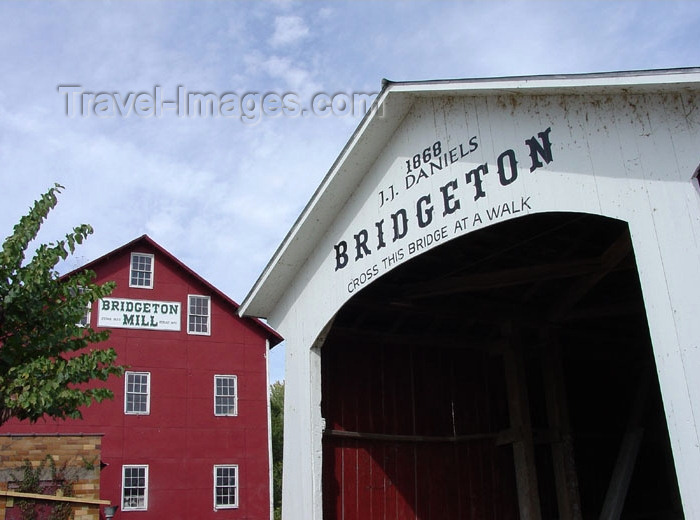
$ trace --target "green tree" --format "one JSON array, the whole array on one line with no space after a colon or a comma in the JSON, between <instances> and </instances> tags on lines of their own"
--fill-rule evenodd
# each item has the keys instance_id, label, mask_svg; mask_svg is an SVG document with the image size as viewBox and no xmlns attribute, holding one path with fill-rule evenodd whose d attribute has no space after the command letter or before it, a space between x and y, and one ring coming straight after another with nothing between
<instances>
[{"instance_id":1,"label":"green tree","mask_svg":"<svg viewBox=\"0 0 700 520\"><path fill-rule=\"evenodd\" d=\"M284 383L278 381L271 385L270 394L271 426L271 435L273 466L273 493L274 519L279 520L281 517L282 495L282 477L283 455L284 402Z\"/></svg>"},{"instance_id":2,"label":"green tree","mask_svg":"<svg viewBox=\"0 0 700 520\"><path fill-rule=\"evenodd\" d=\"M61 240L38 246L30 260L26 261L27 251L48 214L57 205L57 196L64 187L56 184L37 200L3 243L0 253L0 426L11 418L34 421L45 415L57 418L81 418L80 407L114 396L110 390L85 384L95 380L105 381L111 375L122 375L124 369L116 364L116 352L112 349L88 349L89 345L107 340L110 331L97 331L79 324L89 304L110 294L115 286L112 282L101 285L94 284L95 273L86 270L62 279L56 269L57 264L68 257L93 231L90 225L77 226Z\"/></svg>"}]
</instances>

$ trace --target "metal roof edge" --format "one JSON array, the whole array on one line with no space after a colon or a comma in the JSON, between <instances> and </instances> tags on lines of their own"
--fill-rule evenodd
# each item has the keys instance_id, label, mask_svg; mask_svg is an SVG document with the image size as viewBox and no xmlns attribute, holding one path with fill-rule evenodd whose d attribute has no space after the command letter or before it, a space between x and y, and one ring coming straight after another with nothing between
<instances>
[{"instance_id":1,"label":"metal roof edge","mask_svg":"<svg viewBox=\"0 0 700 520\"><path fill-rule=\"evenodd\" d=\"M457 78L430 80L393 81L384 79L382 83L393 90L428 91L429 86L439 91L457 86L461 89L472 90L479 90L490 84L489 91L497 85L516 85L522 88L533 87L548 88L558 85L574 88L592 86L618 86L628 83L637 85L646 84L669 84L669 76L675 76L680 83L700 81L700 67L676 68L583 73L506 76L499 76L476 78ZM693 79L694 74L698 77Z\"/></svg>"}]
</instances>

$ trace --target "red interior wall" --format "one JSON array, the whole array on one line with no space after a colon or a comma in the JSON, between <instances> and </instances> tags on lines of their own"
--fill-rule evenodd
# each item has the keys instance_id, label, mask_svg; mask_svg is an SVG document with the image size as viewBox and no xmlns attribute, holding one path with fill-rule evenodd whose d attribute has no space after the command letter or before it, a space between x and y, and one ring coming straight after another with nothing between
<instances>
[{"instance_id":1,"label":"red interior wall","mask_svg":"<svg viewBox=\"0 0 700 520\"><path fill-rule=\"evenodd\" d=\"M355 344L331 336L322 349L323 404L322 408L327 430L381 434L420 436L421 440L351 439L324 435L323 475L324 520L410 519L435 520L498 518L502 519L519 518L511 446L497 446L495 434L508 427L508 413L501 357L480 352L461 349ZM435 443L437 437L458 437L473 434L494 434L478 440L441 440Z\"/></svg>"}]
</instances>

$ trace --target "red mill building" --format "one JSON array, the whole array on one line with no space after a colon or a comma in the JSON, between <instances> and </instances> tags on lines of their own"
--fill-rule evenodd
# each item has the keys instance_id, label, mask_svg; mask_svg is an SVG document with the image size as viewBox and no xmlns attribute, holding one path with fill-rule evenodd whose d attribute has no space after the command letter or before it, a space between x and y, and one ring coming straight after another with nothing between
<instances>
[{"instance_id":1,"label":"red mill building","mask_svg":"<svg viewBox=\"0 0 700 520\"><path fill-rule=\"evenodd\" d=\"M696 417L700 417L700 188L697 177L700 160L700 69L627 73L399 83L386 83L372 112L366 116L241 307L242 314L265 317L286 339L286 380L284 520L463 519L700 518L700 447Z\"/></svg>"},{"instance_id":2,"label":"red mill building","mask_svg":"<svg viewBox=\"0 0 700 520\"><path fill-rule=\"evenodd\" d=\"M84 420L41 420L34 424L7 422L0 433L103 433L100 481L102 498L120 507L114 519L131 518L143 520L214 519L269 519L271 513L267 351L282 339L261 321L237 316L238 305L145 235L82 267L96 271L96 282L116 281L116 288L109 297L94 303L86 317L94 328L106 327L113 331L105 344L117 350L119 364L129 365L124 378L110 378L107 384L116 397L83 410Z\"/></svg>"}]
</instances>

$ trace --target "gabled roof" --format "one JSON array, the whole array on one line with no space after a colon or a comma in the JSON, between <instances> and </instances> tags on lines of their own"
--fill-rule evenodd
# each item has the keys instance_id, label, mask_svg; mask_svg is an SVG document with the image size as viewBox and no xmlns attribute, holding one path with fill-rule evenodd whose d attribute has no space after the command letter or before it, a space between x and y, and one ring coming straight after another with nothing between
<instances>
[{"instance_id":1,"label":"gabled roof","mask_svg":"<svg viewBox=\"0 0 700 520\"><path fill-rule=\"evenodd\" d=\"M80 267L64 275L63 278L69 277L73 274L87 269L94 270L95 266L103 263L109 259L127 252L138 245L145 244L149 246L153 249L161 256L166 258L180 269L206 287L221 300L226 304L230 306L233 314L238 314L239 304L222 292L183 263L177 258L145 234ZM257 318L242 317L243 321L248 321L261 331L263 335L267 337L272 347L280 343L283 339L275 330Z\"/></svg>"},{"instance_id":2,"label":"gabled roof","mask_svg":"<svg viewBox=\"0 0 700 520\"><path fill-rule=\"evenodd\" d=\"M355 189L410 110L416 100L439 96L538 95L570 94L575 95L610 93L642 93L662 90L667 92L692 88L697 89L700 85L700 68L685 68L643 71L469 79L436 80L405 82L383 81L381 91L294 224L241 305L239 313L247 316L268 317L314 249L316 242L325 233Z\"/></svg>"}]
</instances>

